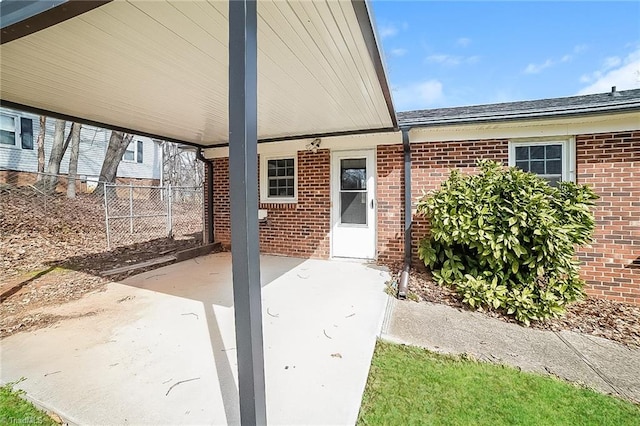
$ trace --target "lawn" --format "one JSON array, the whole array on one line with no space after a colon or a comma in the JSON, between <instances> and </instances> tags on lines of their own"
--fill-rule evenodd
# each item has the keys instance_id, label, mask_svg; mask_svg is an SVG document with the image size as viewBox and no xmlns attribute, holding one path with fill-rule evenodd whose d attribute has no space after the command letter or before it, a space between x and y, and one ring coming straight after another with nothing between
<instances>
[{"instance_id":1,"label":"lawn","mask_svg":"<svg viewBox=\"0 0 640 426\"><path fill-rule=\"evenodd\" d=\"M20 397L20 391L13 390L13 384L8 384L0 387L0 425L23 424L34 424L48 426L57 426L57 423L52 420L47 414L37 409L29 402Z\"/></svg>"},{"instance_id":2,"label":"lawn","mask_svg":"<svg viewBox=\"0 0 640 426\"><path fill-rule=\"evenodd\" d=\"M382 342L377 343L358 421L359 425L401 424L406 425L551 425L640 425L640 408L636 405L552 378L530 373L523 373L513 368L436 354L419 348Z\"/></svg>"}]
</instances>

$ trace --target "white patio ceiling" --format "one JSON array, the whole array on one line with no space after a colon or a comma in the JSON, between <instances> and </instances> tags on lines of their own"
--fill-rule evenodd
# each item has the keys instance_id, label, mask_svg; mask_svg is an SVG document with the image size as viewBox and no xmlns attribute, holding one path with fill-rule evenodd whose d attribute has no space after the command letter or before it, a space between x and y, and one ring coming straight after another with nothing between
<instances>
[{"instance_id":1,"label":"white patio ceiling","mask_svg":"<svg viewBox=\"0 0 640 426\"><path fill-rule=\"evenodd\" d=\"M0 48L0 93L3 103L36 111L46 111L84 121L203 146L212 146L228 142L228 5L226 1L113 1L52 26L5 43ZM366 3L361 1L305 0L299 1L258 1L258 138L264 140L321 134L391 129L396 126L395 115Z\"/></svg>"}]
</instances>

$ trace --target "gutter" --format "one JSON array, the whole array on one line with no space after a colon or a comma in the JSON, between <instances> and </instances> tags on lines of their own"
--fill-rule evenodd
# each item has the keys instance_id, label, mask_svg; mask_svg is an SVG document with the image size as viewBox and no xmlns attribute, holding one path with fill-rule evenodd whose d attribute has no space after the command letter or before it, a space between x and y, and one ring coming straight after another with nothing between
<instances>
[{"instance_id":1,"label":"gutter","mask_svg":"<svg viewBox=\"0 0 640 426\"><path fill-rule=\"evenodd\" d=\"M207 187L207 221L205 222L209 224L207 231L207 244L211 244L214 243L214 226L213 203L213 161L205 158L202 152L202 148L199 148L195 151L197 159L201 161L206 165Z\"/></svg>"},{"instance_id":2,"label":"gutter","mask_svg":"<svg viewBox=\"0 0 640 426\"><path fill-rule=\"evenodd\" d=\"M404 159L404 206L405 210L404 221L404 264L403 269L398 287L398 298L403 299L407 297L409 277L412 259L412 220L411 167L411 151L409 137L409 127L401 128L403 145Z\"/></svg>"}]
</instances>

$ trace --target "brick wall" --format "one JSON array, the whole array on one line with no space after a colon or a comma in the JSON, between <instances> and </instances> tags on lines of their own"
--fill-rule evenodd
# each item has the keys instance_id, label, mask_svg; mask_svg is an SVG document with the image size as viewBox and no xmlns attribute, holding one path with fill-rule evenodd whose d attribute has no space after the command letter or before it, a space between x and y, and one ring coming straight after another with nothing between
<instances>
[{"instance_id":1,"label":"brick wall","mask_svg":"<svg viewBox=\"0 0 640 426\"><path fill-rule=\"evenodd\" d=\"M329 238L330 226L330 151L325 149L314 153L303 151L297 153L298 169L298 190L297 203L276 203L260 204L258 208L267 210L267 219L259 224L261 253L275 254L308 258L328 258L330 254ZM214 224L215 240L229 248L231 243L230 222L230 201L229 197L228 158L219 158L214 160Z\"/></svg>"},{"instance_id":2,"label":"brick wall","mask_svg":"<svg viewBox=\"0 0 640 426\"><path fill-rule=\"evenodd\" d=\"M600 197L595 211L596 223L594 241L590 246L579 253L579 258L584 263L581 269L583 278L588 282L587 293L597 296L640 305L640 131L633 132L612 133L578 136L576 140L577 162L577 183L589 184Z\"/></svg>"},{"instance_id":3,"label":"brick wall","mask_svg":"<svg viewBox=\"0 0 640 426\"><path fill-rule=\"evenodd\" d=\"M413 197L412 202L414 206L423 193L439 188L441 183L448 178L451 169L456 168L463 173L473 173L477 172L476 163L477 159L489 159L501 162L506 165L508 164L508 140L478 140L443 142L433 142L412 144L412 191ZM429 227L427 220L421 216L414 214L413 219L412 236L413 258L414 264L418 265L422 262L418 258L417 249L419 241L427 234Z\"/></svg>"},{"instance_id":4,"label":"brick wall","mask_svg":"<svg viewBox=\"0 0 640 426\"><path fill-rule=\"evenodd\" d=\"M640 131L614 134L583 135L576 137L577 153L577 181L591 185L600 197L595 211L597 223L593 244L578 254L583 264L581 271L589 294L640 305ZM268 211L268 220L259 227L262 252L294 256L327 258L329 254L330 208L330 154L328 150L320 150L317 154L298 152L298 204L262 204ZM457 168L464 173L474 173L476 160L482 158L508 163L508 140L470 140L451 142L433 142L412 144L412 191L414 204L424 191L435 189L447 178L452 168ZM404 208L403 187L404 181L403 150L401 145L377 146L377 180L378 260L384 263L402 262L404 243L403 228ZM214 159L214 208L216 241L230 245L228 174L228 159ZM414 215L413 230L414 261L418 266L417 250L418 242L428 231L428 223L421 217Z\"/></svg>"},{"instance_id":5,"label":"brick wall","mask_svg":"<svg viewBox=\"0 0 640 426\"><path fill-rule=\"evenodd\" d=\"M581 274L587 283L586 290L589 294L614 300L640 305L640 131L612 134L582 135L576 137L577 163L577 183L591 185L600 198L594 211L597 225L594 235L594 243L577 254L582 263ZM508 140L483 140L475 141L437 142L412 144L412 191L414 204L423 192L437 189L442 181L447 178L452 168L457 168L464 173L476 173L475 160L482 158L496 160L508 165ZM379 236L379 248L390 235L398 235L397 244L388 246L380 260L384 262L401 261L403 256L402 219L401 206L397 205L395 209L385 205L383 212L379 205L379 235L387 236L381 242ZM402 146L378 147L379 190L402 184ZM417 256L418 241L428 233L428 223L424 218L414 215L412 240L414 265L422 265ZM390 195L384 195L393 203L402 203L402 197L394 198ZM380 229L390 225L394 230Z\"/></svg>"}]
</instances>

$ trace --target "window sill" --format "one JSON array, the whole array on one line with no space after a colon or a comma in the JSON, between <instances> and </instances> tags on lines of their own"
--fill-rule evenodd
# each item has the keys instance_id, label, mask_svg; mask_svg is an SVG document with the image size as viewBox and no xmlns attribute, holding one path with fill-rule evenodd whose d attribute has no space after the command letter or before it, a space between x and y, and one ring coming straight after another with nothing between
<instances>
[{"instance_id":1,"label":"window sill","mask_svg":"<svg viewBox=\"0 0 640 426\"><path fill-rule=\"evenodd\" d=\"M19 150L32 151L32 149L24 149L20 146L14 145L0 144L0 148L4 148L8 149Z\"/></svg>"},{"instance_id":2,"label":"window sill","mask_svg":"<svg viewBox=\"0 0 640 426\"><path fill-rule=\"evenodd\" d=\"M297 209L297 200L291 201L283 201L277 200L279 201L269 200L260 200L259 205L259 209L276 210L282 210Z\"/></svg>"}]
</instances>

